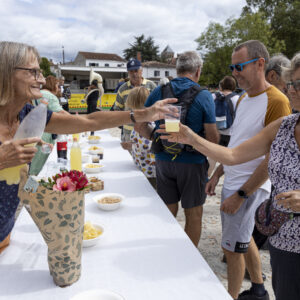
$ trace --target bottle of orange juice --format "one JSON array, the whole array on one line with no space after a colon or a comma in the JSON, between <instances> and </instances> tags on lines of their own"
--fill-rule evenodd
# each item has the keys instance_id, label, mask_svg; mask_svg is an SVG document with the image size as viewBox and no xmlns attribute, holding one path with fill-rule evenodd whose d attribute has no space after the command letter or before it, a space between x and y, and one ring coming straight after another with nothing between
<instances>
[{"instance_id":1,"label":"bottle of orange juice","mask_svg":"<svg viewBox=\"0 0 300 300\"><path fill-rule=\"evenodd\" d=\"M78 141L76 137L73 137L73 143L70 152L70 168L71 170L75 170L82 171L82 158L81 149L79 145Z\"/></svg>"}]
</instances>

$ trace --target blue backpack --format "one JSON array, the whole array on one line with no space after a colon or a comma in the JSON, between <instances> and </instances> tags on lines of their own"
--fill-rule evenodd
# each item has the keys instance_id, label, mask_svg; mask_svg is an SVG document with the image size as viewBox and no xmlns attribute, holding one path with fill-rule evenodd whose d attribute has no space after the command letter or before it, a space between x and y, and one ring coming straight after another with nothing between
<instances>
[{"instance_id":1,"label":"blue backpack","mask_svg":"<svg viewBox=\"0 0 300 300\"><path fill-rule=\"evenodd\" d=\"M232 93L226 96L224 95L219 92L218 92L216 93L215 94L216 98L215 99L215 105L216 123L218 130L222 130L230 128L233 123L235 115L235 113L233 105L231 98L235 95L237 94L233 93Z\"/></svg>"}]
</instances>

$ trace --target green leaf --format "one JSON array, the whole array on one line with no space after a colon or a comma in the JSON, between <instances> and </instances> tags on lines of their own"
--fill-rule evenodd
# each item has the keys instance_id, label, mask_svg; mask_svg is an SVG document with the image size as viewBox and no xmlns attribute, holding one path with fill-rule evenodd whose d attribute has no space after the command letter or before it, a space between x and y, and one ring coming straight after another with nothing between
<instances>
[{"instance_id":1,"label":"green leaf","mask_svg":"<svg viewBox=\"0 0 300 300\"><path fill-rule=\"evenodd\" d=\"M68 268L69 266L69 264L62 264L63 269L64 268Z\"/></svg>"},{"instance_id":2,"label":"green leaf","mask_svg":"<svg viewBox=\"0 0 300 300\"><path fill-rule=\"evenodd\" d=\"M54 206L52 202L51 203L50 201L48 205L49 209L53 209Z\"/></svg>"},{"instance_id":3,"label":"green leaf","mask_svg":"<svg viewBox=\"0 0 300 300\"><path fill-rule=\"evenodd\" d=\"M71 219L71 215L70 214L66 214L65 216L64 214L64 218L67 220L70 220Z\"/></svg>"},{"instance_id":4,"label":"green leaf","mask_svg":"<svg viewBox=\"0 0 300 300\"><path fill-rule=\"evenodd\" d=\"M67 224L67 221L62 221L59 225L59 227L63 227L67 226L68 222Z\"/></svg>"},{"instance_id":5,"label":"green leaf","mask_svg":"<svg viewBox=\"0 0 300 300\"><path fill-rule=\"evenodd\" d=\"M63 211L63 207L66 203L66 200L64 199L62 200L61 200L58 206L58 208L62 211Z\"/></svg>"},{"instance_id":6,"label":"green leaf","mask_svg":"<svg viewBox=\"0 0 300 300\"><path fill-rule=\"evenodd\" d=\"M75 272L73 272L68 278L68 282L72 281L75 275Z\"/></svg>"},{"instance_id":7,"label":"green leaf","mask_svg":"<svg viewBox=\"0 0 300 300\"><path fill-rule=\"evenodd\" d=\"M65 243L69 243L70 240L69 235L66 235L65 238Z\"/></svg>"},{"instance_id":8,"label":"green leaf","mask_svg":"<svg viewBox=\"0 0 300 300\"><path fill-rule=\"evenodd\" d=\"M35 215L38 216L36 217L40 219L44 217L48 216L48 212L42 211L37 212Z\"/></svg>"},{"instance_id":9,"label":"green leaf","mask_svg":"<svg viewBox=\"0 0 300 300\"><path fill-rule=\"evenodd\" d=\"M64 258L64 262L66 262L66 263L70 261L70 257L69 256ZM63 248L63 250L64 250L64 249Z\"/></svg>"},{"instance_id":10,"label":"green leaf","mask_svg":"<svg viewBox=\"0 0 300 300\"><path fill-rule=\"evenodd\" d=\"M53 221L51 219L47 218L44 222L44 226L45 226L51 223Z\"/></svg>"},{"instance_id":11,"label":"green leaf","mask_svg":"<svg viewBox=\"0 0 300 300\"><path fill-rule=\"evenodd\" d=\"M76 210L77 208L77 206L73 206L72 209L72 210Z\"/></svg>"},{"instance_id":12,"label":"green leaf","mask_svg":"<svg viewBox=\"0 0 300 300\"><path fill-rule=\"evenodd\" d=\"M53 197L52 199L53 201L57 201L57 197Z\"/></svg>"},{"instance_id":13,"label":"green leaf","mask_svg":"<svg viewBox=\"0 0 300 300\"><path fill-rule=\"evenodd\" d=\"M71 226L73 229L75 224L73 222L68 225Z\"/></svg>"},{"instance_id":14,"label":"green leaf","mask_svg":"<svg viewBox=\"0 0 300 300\"><path fill-rule=\"evenodd\" d=\"M62 250L66 251L67 250L70 248L70 245L67 245L67 246L62 249Z\"/></svg>"},{"instance_id":15,"label":"green leaf","mask_svg":"<svg viewBox=\"0 0 300 300\"><path fill-rule=\"evenodd\" d=\"M44 196L39 193L37 193L37 198L38 200L43 199L44 199Z\"/></svg>"},{"instance_id":16,"label":"green leaf","mask_svg":"<svg viewBox=\"0 0 300 300\"><path fill-rule=\"evenodd\" d=\"M57 213L56 214L59 219L62 219L63 217L61 214Z\"/></svg>"},{"instance_id":17,"label":"green leaf","mask_svg":"<svg viewBox=\"0 0 300 300\"><path fill-rule=\"evenodd\" d=\"M56 260L61 261L63 259L61 257L57 256L55 256Z\"/></svg>"},{"instance_id":18,"label":"green leaf","mask_svg":"<svg viewBox=\"0 0 300 300\"><path fill-rule=\"evenodd\" d=\"M84 200L80 200L79 205L81 207L82 207L84 202L82 201Z\"/></svg>"},{"instance_id":19,"label":"green leaf","mask_svg":"<svg viewBox=\"0 0 300 300\"><path fill-rule=\"evenodd\" d=\"M43 200L39 200L38 203L42 206L44 207L44 201Z\"/></svg>"}]
</instances>

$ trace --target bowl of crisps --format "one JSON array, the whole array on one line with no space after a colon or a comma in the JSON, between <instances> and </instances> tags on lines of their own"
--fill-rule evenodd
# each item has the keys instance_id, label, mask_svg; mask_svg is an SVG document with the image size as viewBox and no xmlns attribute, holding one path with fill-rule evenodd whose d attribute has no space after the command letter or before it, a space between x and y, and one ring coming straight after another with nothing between
<instances>
[{"instance_id":1,"label":"bowl of crisps","mask_svg":"<svg viewBox=\"0 0 300 300\"><path fill-rule=\"evenodd\" d=\"M90 247L94 246L99 242L103 235L104 231L104 227L98 224L92 223L89 221L88 221L84 224L83 241L83 247Z\"/></svg>"},{"instance_id":2,"label":"bowl of crisps","mask_svg":"<svg viewBox=\"0 0 300 300\"><path fill-rule=\"evenodd\" d=\"M96 144L99 143L101 138L99 137L101 136L94 136L96 135L92 136L92 135L88 137L88 143L92 144Z\"/></svg>"},{"instance_id":3,"label":"bowl of crisps","mask_svg":"<svg viewBox=\"0 0 300 300\"><path fill-rule=\"evenodd\" d=\"M84 171L87 173L98 173L103 170L104 165L95 163L88 163L90 164L85 164L84 167Z\"/></svg>"},{"instance_id":4,"label":"bowl of crisps","mask_svg":"<svg viewBox=\"0 0 300 300\"><path fill-rule=\"evenodd\" d=\"M97 155L98 152L104 149L100 148L102 147L93 146L88 149L90 154L95 155Z\"/></svg>"},{"instance_id":5,"label":"bowl of crisps","mask_svg":"<svg viewBox=\"0 0 300 300\"><path fill-rule=\"evenodd\" d=\"M94 202L99 206L97 207L103 210L109 211L118 209L120 207L121 203L124 199L124 197L122 194L114 193L105 193L98 195L93 198Z\"/></svg>"}]
</instances>

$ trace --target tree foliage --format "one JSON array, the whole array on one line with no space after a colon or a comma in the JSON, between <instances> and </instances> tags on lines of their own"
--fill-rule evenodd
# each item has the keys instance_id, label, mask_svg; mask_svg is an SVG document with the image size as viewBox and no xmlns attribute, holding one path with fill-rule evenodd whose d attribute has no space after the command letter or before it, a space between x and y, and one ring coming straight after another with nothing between
<instances>
[{"instance_id":1,"label":"tree foliage","mask_svg":"<svg viewBox=\"0 0 300 300\"><path fill-rule=\"evenodd\" d=\"M145 38L144 33L140 36L134 37L135 39L134 43L129 43L130 47L126 49L123 50L123 54L125 59L128 60L131 58L136 58L137 56L137 52L141 52L142 62L147 61L159 60L159 53L158 55L159 50L159 46L156 46L152 37Z\"/></svg>"},{"instance_id":2,"label":"tree foliage","mask_svg":"<svg viewBox=\"0 0 300 300\"><path fill-rule=\"evenodd\" d=\"M300 49L300 0L284 0L286 1L278 0L247 0L247 5L243 9L243 14L252 13L256 11L262 12L270 24L273 33L273 37L279 40L284 40L286 47L283 53L290 58Z\"/></svg>"},{"instance_id":3,"label":"tree foliage","mask_svg":"<svg viewBox=\"0 0 300 300\"><path fill-rule=\"evenodd\" d=\"M42 70L43 75L45 78L50 75L53 75L50 69L50 64L49 60L45 57L43 57L41 58L40 67Z\"/></svg>"},{"instance_id":4,"label":"tree foliage","mask_svg":"<svg viewBox=\"0 0 300 300\"><path fill-rule=\"evenodd\" d=\"M228 67L231 61L231 57L233 49L236 45L242 42L253 39L259 40L265 44L271 54L279 52L286 48L283 41L279 41L273 37L271 26L267 21L263 13L259 12L255 13L244 13L239 19L230 18L226 21L224 26L218 23L210 23L208 27L195 42L198 42L198 47L204 59L204 63L200 80L201 85L216 86L223 77L230 74L230 71Z\"/></svg>"}]
</instances>

